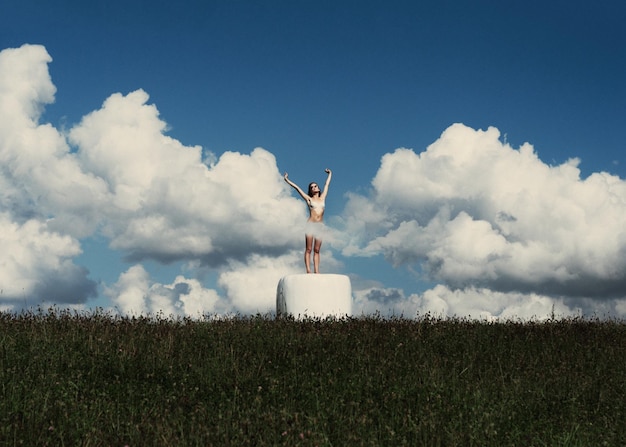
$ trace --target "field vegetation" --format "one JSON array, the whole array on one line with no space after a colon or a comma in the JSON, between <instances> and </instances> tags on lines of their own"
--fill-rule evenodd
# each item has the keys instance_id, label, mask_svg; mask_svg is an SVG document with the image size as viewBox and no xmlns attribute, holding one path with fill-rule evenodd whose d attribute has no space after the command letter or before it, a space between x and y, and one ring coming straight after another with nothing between
<instances>
[{"instance_id":1,"label":"field vegetation","mask_svg":"<svg viewBox=\"0 0 626 447\"><path fill-rule=\"evenodd\" d=\"M0 445L171 446L293 446L625 446L626 438L626 326L623 321L578 318L537 322L492 323L425 316L414 319L352 318L303 321L262 316L196 320L153 317L125 318L98 312L85 314L51 310L20 314L0 313Z\"/></svg>"}]
</instances>

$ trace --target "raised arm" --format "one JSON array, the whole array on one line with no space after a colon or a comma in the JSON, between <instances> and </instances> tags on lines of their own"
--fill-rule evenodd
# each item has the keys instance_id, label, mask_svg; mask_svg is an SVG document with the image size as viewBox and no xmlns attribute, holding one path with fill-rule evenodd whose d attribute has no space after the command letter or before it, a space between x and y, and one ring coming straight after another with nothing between
<instances>
[{"instance_id":1,"label":"raised arm","mask_svg":"<svg viewBox=\"0 0 626 447\"><path fill-rule=\"evenodd\" d=\"M284 180L299 193L300 196L308 203L310 199L310 197L297 185L288 178L288 174L286 171L284 174Z\"/></svg>"},{"instance_id":2,"label":"raised arm","mask_svg":"<svg viewBox=\"0 0 626 447\"><path fill-rule=\"evenodd\" d=\"M327 178L325 183L324 188L320 196L324 200L327 194L332 176L332 172L330 169L326 168L325 171L327 174Z\"/></svg>"}]
</instances>

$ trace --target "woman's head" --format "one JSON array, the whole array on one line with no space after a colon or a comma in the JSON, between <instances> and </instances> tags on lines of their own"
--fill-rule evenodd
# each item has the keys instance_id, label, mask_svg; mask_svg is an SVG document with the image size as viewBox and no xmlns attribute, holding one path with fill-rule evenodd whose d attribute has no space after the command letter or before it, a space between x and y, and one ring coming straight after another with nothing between
<instances>
[{"instance_id":1,"label":"woman's head","mask_svg":"<svg viewBox=\"0 0 626 447\"><path fill-rule=\"evenodd\" d=\"M315 197L313 196L317 195L319 196L321 193L320 189L316 182L311 182L308 187L308 195L311 197Z\"/></svg>"}]
</instances>

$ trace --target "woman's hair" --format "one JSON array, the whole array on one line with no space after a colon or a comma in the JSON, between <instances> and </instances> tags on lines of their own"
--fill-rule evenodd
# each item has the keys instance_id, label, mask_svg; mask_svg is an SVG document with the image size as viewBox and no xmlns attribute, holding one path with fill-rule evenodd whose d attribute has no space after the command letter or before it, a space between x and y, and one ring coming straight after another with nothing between
<instances>
[{"instance_id":1,"label":"woman's hair","mask_svg":"<svg viewBox=\"0 0 626 447\"><path fill-rule=\"evenodd\" d=\"M308 187L308 195L311 197L313 197L312 188L313 185L317 185L317 183L315 182L311 182ZM321 191L318 191L318 195L321 194Z\"/></svg>"}]
</instances>

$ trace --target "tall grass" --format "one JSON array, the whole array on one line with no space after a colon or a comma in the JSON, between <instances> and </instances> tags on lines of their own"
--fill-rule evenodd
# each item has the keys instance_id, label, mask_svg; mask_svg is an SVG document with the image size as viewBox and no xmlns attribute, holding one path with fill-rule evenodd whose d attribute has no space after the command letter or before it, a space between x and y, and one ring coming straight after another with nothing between
<instances>
[{"instance_id":1,"label":"tall grass","mask_svg":"<svg viewBox=\"0 0 626 447\"><path fill-rule=\"evenodd\" d=\"M202 321L115 317L97 312L89 315L54 311L20 314L0 313L0 445L76 445L91 446L198 445L243 446L247 445L394 446L561 446L626 445L626 324L616 321L572 319L559 321L490 323L461 320L439 320L427 316L416 320L367 318L297 321L259 316Z\"/></svg>"}]
</instances>

